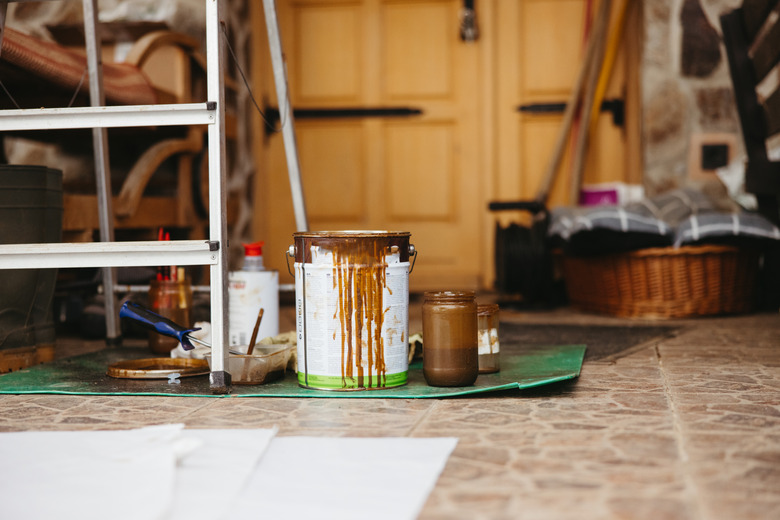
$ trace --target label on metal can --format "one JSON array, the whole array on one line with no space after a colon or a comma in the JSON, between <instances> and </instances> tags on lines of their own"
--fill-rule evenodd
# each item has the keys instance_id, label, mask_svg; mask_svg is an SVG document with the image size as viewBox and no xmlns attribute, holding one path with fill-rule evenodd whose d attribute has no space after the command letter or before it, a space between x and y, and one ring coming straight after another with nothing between
<instances>
[{"instance_id":1,"label":"label on metal can","mask_svg":"<svg viewBox=\"0 0 780 520\"><path fill-rule=\"evenodd\" d=\"M279 277L277 271L236 271L229 273L228 291L229 299L229 346L248 346L259 311L263 307L264 313L256 340L279 334Z\"/></svg>"},{"instance_id":2,"label":"label on metal can","mask_svg":"<svg viewBox=\"0 0 780 520\"><path fill-rule=\"evenodd\" d=\"M296 316L298 339L298 380L303 387L338 390L394 387L406 384L408 372L408 288L409 262L398 262L396 256L396 263L384 262L371 266L352 265L345 267L331 261L312 263L295 263L296 301Z\"/></svg>"}]
</instances>

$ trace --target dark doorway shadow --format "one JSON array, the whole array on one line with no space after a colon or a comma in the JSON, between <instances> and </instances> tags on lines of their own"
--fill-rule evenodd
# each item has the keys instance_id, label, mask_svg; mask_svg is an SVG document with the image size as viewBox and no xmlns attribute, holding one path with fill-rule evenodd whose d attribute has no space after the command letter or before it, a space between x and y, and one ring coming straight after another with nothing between
<instances>
[{"instance_id":1,"label":"dark doorway shadow","mask_svg":"<svg viewBox=\"0 0 780 520\"><path fill-rule=\"evenodd\" d=\"M510 353L520 353L524 347L572 344L583 344L587 345L584 361L610 361L626 355L654 341L672 336L680 327L664 325L602 325L534 324L510 323L501 322L499 332L501 350Z\"/></svg>"}]
</instances>

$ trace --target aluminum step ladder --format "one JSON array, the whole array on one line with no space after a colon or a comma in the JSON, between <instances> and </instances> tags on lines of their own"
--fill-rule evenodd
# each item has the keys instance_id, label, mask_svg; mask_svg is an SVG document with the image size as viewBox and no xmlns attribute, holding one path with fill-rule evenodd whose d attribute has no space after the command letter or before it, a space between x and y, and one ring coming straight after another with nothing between
<instances>
[{"instance_id":1,"label":"aluminum step ladder","mask_svg":"<svg viewBox=\"0 0 780 520\"><path fill-rule=\"evenodd\" d=\"M227 262L226 186L224 69L225 43L220 34L224 0L206 0L207 103L163 105L106 106L103 92L100 41L97 37L97 0L82 0L90 87L90 107L0 110L0 131L92 128L94 151L101 241L93 243L19 244L0 246L0 269L99 267L103 270L108 343L120 343L121 337L114 287L115 267L174 265L210 265L212 352L210 386L213 393L229 393L231 379L227 367L228 348ZM108 127L207 125L209 164L209 240L115 242L114 236L107 133ZM297 227L307 230L294 134L285 138L291 186L293 190ZM269 38L275 33L277 41L274 59L274 73L277 63L282 57L274 0L264 0ZM37 0L0 0L0 45L9 2ZM282 91L277 93L281 99L288 100L285 75ZM291 111L288 106L290 128L292 132Z\"/></svg>"}]
</instances>

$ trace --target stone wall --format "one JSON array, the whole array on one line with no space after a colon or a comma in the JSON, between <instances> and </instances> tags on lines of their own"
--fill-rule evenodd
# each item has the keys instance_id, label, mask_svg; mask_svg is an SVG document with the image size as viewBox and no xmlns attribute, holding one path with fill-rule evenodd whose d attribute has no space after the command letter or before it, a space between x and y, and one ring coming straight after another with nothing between
<instances>
[{"instance_id":1,"label":"stone wall","mask_svg":"<svg viewBox=\"0 0 780 520\"><path fill-rule=\"evenodd\" d=\"M741 0L644 0L645 39L642 68L643 128L645 176L644 183L648 194L655 194L684 184L701 176L700 159L702 143L728 144L732 160L742 154L740 128L732 91L726 55L721 40L719 16L739 4Z\"/></svg>"}]
</instances>

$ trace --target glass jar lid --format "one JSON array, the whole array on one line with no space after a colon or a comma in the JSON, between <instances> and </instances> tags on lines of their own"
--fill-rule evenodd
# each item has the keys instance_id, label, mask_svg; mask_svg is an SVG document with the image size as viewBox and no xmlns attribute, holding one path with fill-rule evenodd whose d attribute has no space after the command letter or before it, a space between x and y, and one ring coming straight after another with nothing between
<instances>
[{"instance_id":1,"label":"glass jar lid","mask_svg":"<svg viewBox=\"0 0 780 520\"><path fill-rule=\"evenodd\" d=\"M445 303L468 302L474 301L476 297L475 291L426 291L424 294L424 301L428 302Z\"/></svg>"},{"instance_id":2,"label":"glass jar lid","mask_svg":"<svg viewBox=\"0 0 780 520\"><path fill-rule=\"evenodd\" d=\"M495 314L499 312L499 304L479 304L477 308L477 312L479 316L483 316Z\"/></svg>"}]
</instances>

